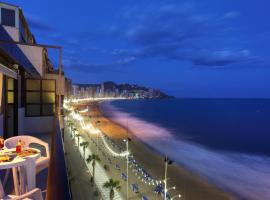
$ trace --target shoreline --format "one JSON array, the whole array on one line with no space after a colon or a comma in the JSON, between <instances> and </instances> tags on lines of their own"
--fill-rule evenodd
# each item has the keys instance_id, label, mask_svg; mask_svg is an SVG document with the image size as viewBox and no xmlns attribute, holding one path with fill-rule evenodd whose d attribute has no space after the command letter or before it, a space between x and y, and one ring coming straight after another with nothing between
<instances>
[{"instance_id":1,"label":"shoreline","mask_svg":"<svg viewBox=\"0 0 270 200\"><path fill-rule=\"evenodd\" d=\"M91 121L94 122L98 121L102 122L98 126L99 129L113 139L119 142L128 135L132 140L129 145L132 153L135 157L138 162L146 169L150 175L159 179L164 179L164 157L157 151L152 147L142 141L133 134L132 130L128 130L120 124L106 117L100 108L99 102L89 102L82 105L82 104L78 107L84 107L88 106L90 111L86 115L91 116ZM213 184L198 175L193 173L179 164L178 163L174 163L168 167L168 188L175 186L177 191L181 194L183 199L194 200L206 199L213 200L233 200L238 199L232 195L223 191Z\"/></svg>"}]
</instances>

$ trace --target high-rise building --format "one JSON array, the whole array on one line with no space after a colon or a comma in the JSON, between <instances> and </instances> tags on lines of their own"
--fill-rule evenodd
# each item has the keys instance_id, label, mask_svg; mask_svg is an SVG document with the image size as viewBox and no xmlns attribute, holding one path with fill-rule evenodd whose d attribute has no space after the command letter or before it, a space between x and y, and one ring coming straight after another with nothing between
<instances>
[{"instance_id":1,"label":"high-rise building","mask_svg":"<svg viewBox=\"0 0 270 200\"><path fill-rule=\"evenodd\" d=\"M105 97L105 90L103 82L101 85L100 92L100 97Z\"/></svg>"}]
</instances>

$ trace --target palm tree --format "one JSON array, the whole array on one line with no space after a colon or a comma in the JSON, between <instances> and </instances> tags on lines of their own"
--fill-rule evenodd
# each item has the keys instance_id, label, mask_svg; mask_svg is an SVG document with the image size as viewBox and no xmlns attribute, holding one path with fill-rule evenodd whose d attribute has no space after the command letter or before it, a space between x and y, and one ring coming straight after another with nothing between
<instances>
[{"instance_id":1,"label":"palm tree","mask_svg":"<svg viewBox=\"0 0 270 200\"><path fill-rule=\"evenodd\" d=\"M114 196L114 190L117 189L115 190L119 190L121 189L120 182L118 180L114 181L113 179L109 179L109 181L105 182L103 186L105 188L109 189L110 191L110 200L113 200Z\"/></svg>"},{"instance_id":2,"label":"palm tree","mask_svg":"<svg viewBox=\"0 0 270 200\"><path fill-rule=\"evenodd\" d=\"M74 178L73 174L71 170L68 170L68 174L69 182L71 182L75 181L75 176Z\"/></svg>"},{"instance_id":3,"label":"palm tree","mask_svg":"<svg viewBox=\"0 0 270 200\"><path fill-rule=\"evenodd\" d=\"M67 121L67 125L69 128L70 134L72 134L72 122L69 118Z\"/></svg>"},{"instance_id":4,"label":"palm tree","mask_svg":"<svg viewBox=\"0 0 270 200\"><path fill-rule=\"evenodd\" d=\"M75 138L76 134L75 134L77 130L78 129L74 126L72 126L72 130L73 138Z\"/></svg>"},{"instance_id":5,"label":"palm tree","mask_svg":"<svg viewBox=\"0 0 270 200\"><path fill-rule=\"evenodd\" d=\"M71 138L74 134L74 132L76 129L74 125L74 122L72 121L70 121L71 134Z\"/></svg>"},{"instance_id":6,"label":"palm tree","mask_svg":"<svg viewBox=\"0 0 270 200\"><path fill-rule=\"evenodd\" d=\"M77 137L78 141L78 148L79 150L80 142L79 144L80 134L78 132L75 136Z\"/></svg>"},{"instance_id":7,"label":"palm tree","mask_svg":"<svg viewBox=\"0 0 270 200\"><path fill-rule=\"evenodd\" d=\"M85 161L85 151L89 144L89 142L87 141L83 142L79 145L82 146L83 146L84 158Z\"/></svg>"},{"instance_id":8,"label":"palm tree","mask_svg":"<svg viewBox=\"0 0 270 200\"><path fill-rule=\"evenodd\" d=\"M95 166L96 162L99 162L100 160L99 156L94 154L90 155L89 155L86 161L88 162L86 163L90 163L92 160L93 174L93 180L95 176Z\"/></svg>"}]
</instances>

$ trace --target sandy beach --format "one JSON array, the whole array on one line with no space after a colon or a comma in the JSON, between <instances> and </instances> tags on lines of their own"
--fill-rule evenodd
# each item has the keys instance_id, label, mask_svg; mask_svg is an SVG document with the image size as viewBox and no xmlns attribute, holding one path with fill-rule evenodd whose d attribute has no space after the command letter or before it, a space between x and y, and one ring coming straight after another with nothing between
<instances>
[{"instance_id":1,"label":"sandy beach","mask_svg":"<svg viewBox=\"0 0 270 200\"><path fill-rule=\"evenodd\" d=\"M98 124L98 128L119 144L123 144L122 140L128 136L131 138L130 146L130 150L139 164L153 177L160 179L164 179L164 156L160 155L132 135L132 130L128 130L120 125L105 117L100 110L98 102L88 102L76 106L79 110L88 107L90 112L84 113L85 117L94 124ZM171 196L181 193L182 197L181 199L190 200L229 200L236 199L234 196L221 190L206 180L192 173L175 163L174 163L168 167L168 188L176 186L176 191L170 191ZM146 185L142 182L130 171L129 179L131 183L138 183L140 190L140 194L133 193L130 189L129 194L129 199L141 199L141 195L147 196L148 199L163 199L153 192L153 186ZM115 170L111 169L108 173L115 179L121 180L123 183L122 192L124 197L126 195L125 182L122 181L119 173ZM121 170L125 171L125 160L118 158L114 158L113 163L116 163L120 165ZM105 157L101 159L106 163L106 159ZM91 137L96 140L96 137L90 136ZM98 121L101 123L96 123ZM105 152L105 147L103 147Z\"/></svg>"}]
</instances>

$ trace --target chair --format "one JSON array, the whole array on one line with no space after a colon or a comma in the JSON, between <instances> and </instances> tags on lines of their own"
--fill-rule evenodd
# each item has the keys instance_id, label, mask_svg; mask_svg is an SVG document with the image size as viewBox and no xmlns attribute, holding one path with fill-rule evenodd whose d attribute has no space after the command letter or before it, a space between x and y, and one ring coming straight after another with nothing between
<instances>
[{"instance_id":1,"label":"chair","mask_svg":"<svg viewBox=\"0 0 270 200\"><path fill-rule=\"evenodd\" d=\"M43 200L42 193L40 189L38 188L36 188L24 194L18 196L16 195L5 195L4 189L3 189L1 181L0 182L0 199L3 200L7 200L11 199L18 200L30 199L39 200Z\"/></svg>"},{"instance_id":2,"label":"chair","mask_svg":"<svg viewBox=\"0 0 270 200\"><path fill-rule=\"evenodd\" d=\"M22 136L17 136L6 139L4 143L4 146L9 149L14 148L15 148L18 141L20 140L24 142L25 147L29 147L30 144L38 144L44 147L45 147L46 152L46 156L41 156L36 162L36 173L38 173L44 169L48 168L50 158L49 147L48 143L45 142L35 137L31 136L21 135Z\"/></svg>"}]
</instances>

